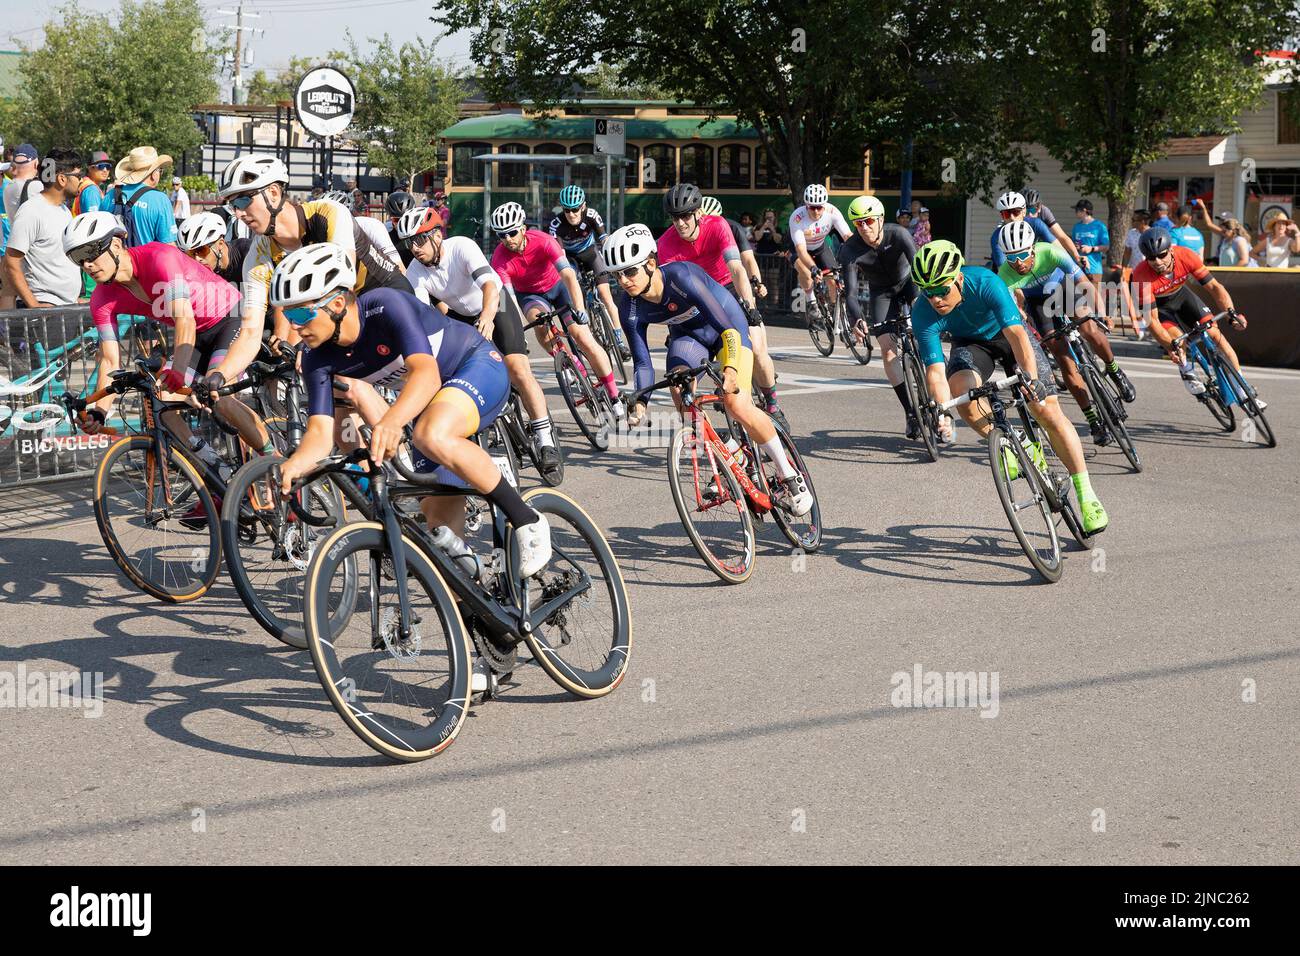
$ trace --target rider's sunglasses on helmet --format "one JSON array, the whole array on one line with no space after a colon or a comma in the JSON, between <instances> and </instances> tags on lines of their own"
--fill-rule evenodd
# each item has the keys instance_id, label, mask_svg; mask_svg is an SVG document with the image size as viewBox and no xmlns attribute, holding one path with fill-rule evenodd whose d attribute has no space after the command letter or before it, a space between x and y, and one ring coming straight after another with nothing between
<instances>
[{"instance_id":1,"label":"rider's sunglasses on helmet","mask_svg":"<svg viewBox=\"0 0 1300 956\"><path fill-rule=\"evenodd\" d=\"M1007 262L1018 262L1025 261L1033 256L1033 250L1026 250L1022 252L1004 254Z\"/></svg>"},{"instance_id":2,"label":"rider's sunglasses on helmet","mask_svg":"<svg viewBox=\"0 0 1300 956\"><path fill-rule=\"evenodd\" d=\"M77 266L84 269L88 264L103 255L108 248L112 238L108 240L100 240L77 247L68 252L68 258Z\"/></svg>"},{"instance_id":3,"label":"rider's sunglasses on helmet","mask_svg":"<svg viewBox=\"0 0 1300 956\"><path fill-rule=\"evenodd\" d=\"M922 288L921 290L924 296L928 298L940 298L948 295L952 287L950 284L933 288Z\"/></svg>"},{"instance_id":4,"label":"rider's sunglasses on helmet","mask_svg":"<svg viewBox=\"0 0 1300 956\"><path fill-rule=\"evenodd\" d=\"M227 199L227 204L234 209L243 211L248 208L253 200L257 193L247 193Z\"/></svg>"},{"instance_id":5,"label":"rider's sunglasses on helmet","mask_svg":"<svg viewBox=\"0 0 1300 956\"><path fill-rule=\"evenodd\" d=\"M521 231L520 227L508 230L494 230L497 237L503 239L505 239L513 237Z\"/></svg>"},{"instance_id":6,"label":"rider's sunglasses on helmet","mask_svg":"<svg viewBox=\"0 0 1300 956\"><path fill-rule=\"evenodd\" d=\"M999 214L1003 220L1010 220L1014 218L1017 212L1021 211L1021 207L1017 207L1016 209L1010 210L1001 210Z\"/></svg>"}]
</instances>

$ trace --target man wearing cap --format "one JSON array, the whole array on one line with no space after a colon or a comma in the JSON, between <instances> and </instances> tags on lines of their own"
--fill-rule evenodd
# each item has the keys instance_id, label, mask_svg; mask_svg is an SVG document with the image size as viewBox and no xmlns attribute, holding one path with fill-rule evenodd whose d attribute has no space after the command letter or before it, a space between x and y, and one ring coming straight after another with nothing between
<instances>
[{"instance_id":1,"label":"man wearing cap","mask_svg":"<svg viewBox=\"0 0 1300 956\"><path fill-rule=\"evenodd\" d=\"M1149 225L1153 228L1163 228L1171 232L1174 227L1174 223L1169 217L1169 205L1165 202L1159 202L1154 206L1155 216Z\"/></svg>"},{"instance_id":2,"label":"man wearing cap","mask_svg":"<svg viewBox=\"0 0 1300 956\"><path fill-rule=\"evenodd\" d=\"M172 204L167 195L158 189L162 168L173 161L169 155L159 155L153 146L136 147L116 165L113 187L108 192L106 209L121 218L128 231L128 247L135 247L152 242L174 243L176 238L176 225Z\"/></svg>"},{"instance_id":3,"label":"man wearing cap","mask_svg":"<svg viewBox=\"0 0 1300 956\"><path fill-rule=\"evenodd\" d=\"M74 202L71 213L74 217L82 213L96 211L106 208L105 197L113 167L111 159L107 152L100 150L93 152L87 171L87 178L80 193Z\"/></svg>"},{"instance_id":4,"label":"man wearing cap","mask_svg":"<svg viewBox=\"0 0 1300 956\"><path fill-rule=\"evenodd\" d=\"M1095 288L1100 288L1101 274L1103 270L1103 258L1110 245L1110 240L1107 224L1093 217L1093 206L1089 199L1081 199L1073 206L1078 220L1072 230L1072 239L1080 255L1084 257L1088 278Z\"/></svg>"},{"instance_id":5,"label":"man wearing cap","mask_svg":"<svg viewBox=\"0 0 1300 956\"><path fill-rule=\"evenodd\" d=\"M72 218L65 203L79 193L84 176L80 155L70 148L57 148L49 150L41 169L41 182L43 189L21 207L12 221L10 239L4 256L4 269L8 282L26 308L74 305L84 288L80 272L63 251L63 231Z\"/></svg>"},{"instance_id":6,"label":"man wearing cap","mask_svg":"<svg viewBox=\"0 0 1300 956\"><path fill-rule=\"evenodd\" d=\"M173 215L177 226L190 216L190 203L188 194L184 187L180 176L172 176L172 191L169 197L173 207Z\"/></svg>"},{"instance_id":7,"label":"man wearing cap","mask_svg":"<svg viewBox=\"0 0 1300 956\"><path fill-rule=\"evenodd\" d=\"M42 184L36 177L38 169L38 152L33 145L25 143L14 148L8 174L10 178L5 185L2 193L6 223L6 242L17 212L23 203L42 190ZM17 301L18 291L10 280L8 269L1 269L0 274L0 310L14 309Z\"/></svg>"}]
</instances>

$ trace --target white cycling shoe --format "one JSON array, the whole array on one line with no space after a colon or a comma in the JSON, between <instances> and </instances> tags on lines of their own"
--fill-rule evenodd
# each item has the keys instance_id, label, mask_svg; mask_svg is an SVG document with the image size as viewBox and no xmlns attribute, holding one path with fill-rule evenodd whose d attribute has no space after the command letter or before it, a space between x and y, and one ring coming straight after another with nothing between
<instances>
[{"instance_id":1,"label":"white cycling shoe","mask_svg":"<svg viewBox=\"0 0 1300 956\"><path fill-rule=\"evenodd\" d=\"M789 497L789 509L794 516L799 517L807 515L813 507L814 499L801 474L797 473L782 480Z\"/></svg>"},{"instance_id":2,"label":"white cycling shoe","mask_svg":"<svg viewBox=\"0 0 1300 956\"><path fill-rule=\"evenodd\" d=\"M487 692L491 682L490 669L485 659L480 655L475 654L473 663L471 677L471 694L481 694Z\"/></svg>"},{"instance_id":3,"label":"white cycling shoe","mask_svg":"<svg viewBox=\"0 0 1300 956\"><path fill-rule=\"evenodd\" d=\"M1196 396L1204 394L1206 390L1204 385L1196 378L1194 374L1180 372L1184 384L1191 395Z\"/></svg>"},{"instance_id":4,"label":"white cycling shoe","mask_svg":"<svg viewBox=\"0 0 1300 956\"><path fill-rule=\"evenodd\" d=\"M521 578L527 579L541 571L549 562L552 556L552 549L549 523L544 515L539 514L538 521L515 529L515 538L519 553L519 574Z\"/></svg>"}]
</instances>

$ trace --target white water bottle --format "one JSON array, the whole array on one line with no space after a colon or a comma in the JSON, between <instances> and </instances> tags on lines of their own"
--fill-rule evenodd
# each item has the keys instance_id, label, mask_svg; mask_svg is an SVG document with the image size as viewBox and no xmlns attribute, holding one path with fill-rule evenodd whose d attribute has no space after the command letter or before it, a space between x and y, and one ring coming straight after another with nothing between
<instances>
[{"instance_id":1,"label":"white water bottle","mask_svg":"<svg viewBox=\"0 0 1300 956\"><path fill-rule=\"evenodd\" d=\"M458 535L454 533L449 527L442 525L433 530L432 537L434 544L457 562L465 573L474 578L478 578L481 568L479 559Z\"/></svg>"},{"instance_id":2,"label":"white water bottle","mask_svg":"<svg viewBox=\"0 0 1300 956\"><path fill-rule=\"evenodd\" d=\"M725 444L729 452L743 470L747 465L747 457L742 446L734 437L730 437Z\"/></svg>"}]
</instances>

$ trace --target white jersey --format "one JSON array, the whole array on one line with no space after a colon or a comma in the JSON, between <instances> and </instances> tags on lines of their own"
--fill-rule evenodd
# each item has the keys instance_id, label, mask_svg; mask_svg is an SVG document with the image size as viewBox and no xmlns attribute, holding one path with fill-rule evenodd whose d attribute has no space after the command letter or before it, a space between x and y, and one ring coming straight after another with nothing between
<instances>
[{"instance_id":1,"label":"white jersey","mask_svg":"<svg viewBox=\"0 0 1300 956\"><path fill-rule=\"evenodd\" d=\"M359 215L354 218L375 249L396 265L400 271L402 266L400 257L393 243L387 228L381 221L365 215Z\"/></svg>"},{"instance_id":2,"label":"white jersey","mask_svg":"<svg viewBox=\"0 0 1300 956\"><path fill-rule=\"evenodd\" d=\"M846 239L852 235L852 231L838 208L828 202L823 207L823 212L820 219L814 221L805 206L801 205L789 217L789 234L796 249L819 250L833 228L841 239Z\"/></svg>"},{"instance_id":3,"label":"white jersey","mask_svg":"<svg viewBox=\"0 0 1300 956\"><path fill-rule=\"evenodd\" d=\"M501 281L474 240L462 235L443 239L440 260L436 266L428 266L413 258L407 270L407 278L421 302L431 305L439 301L445 303L450 310L462 316L477 318L482 311L483 301L482 289L489 285L501 289Z\"/></svg>"}]
</instances>

